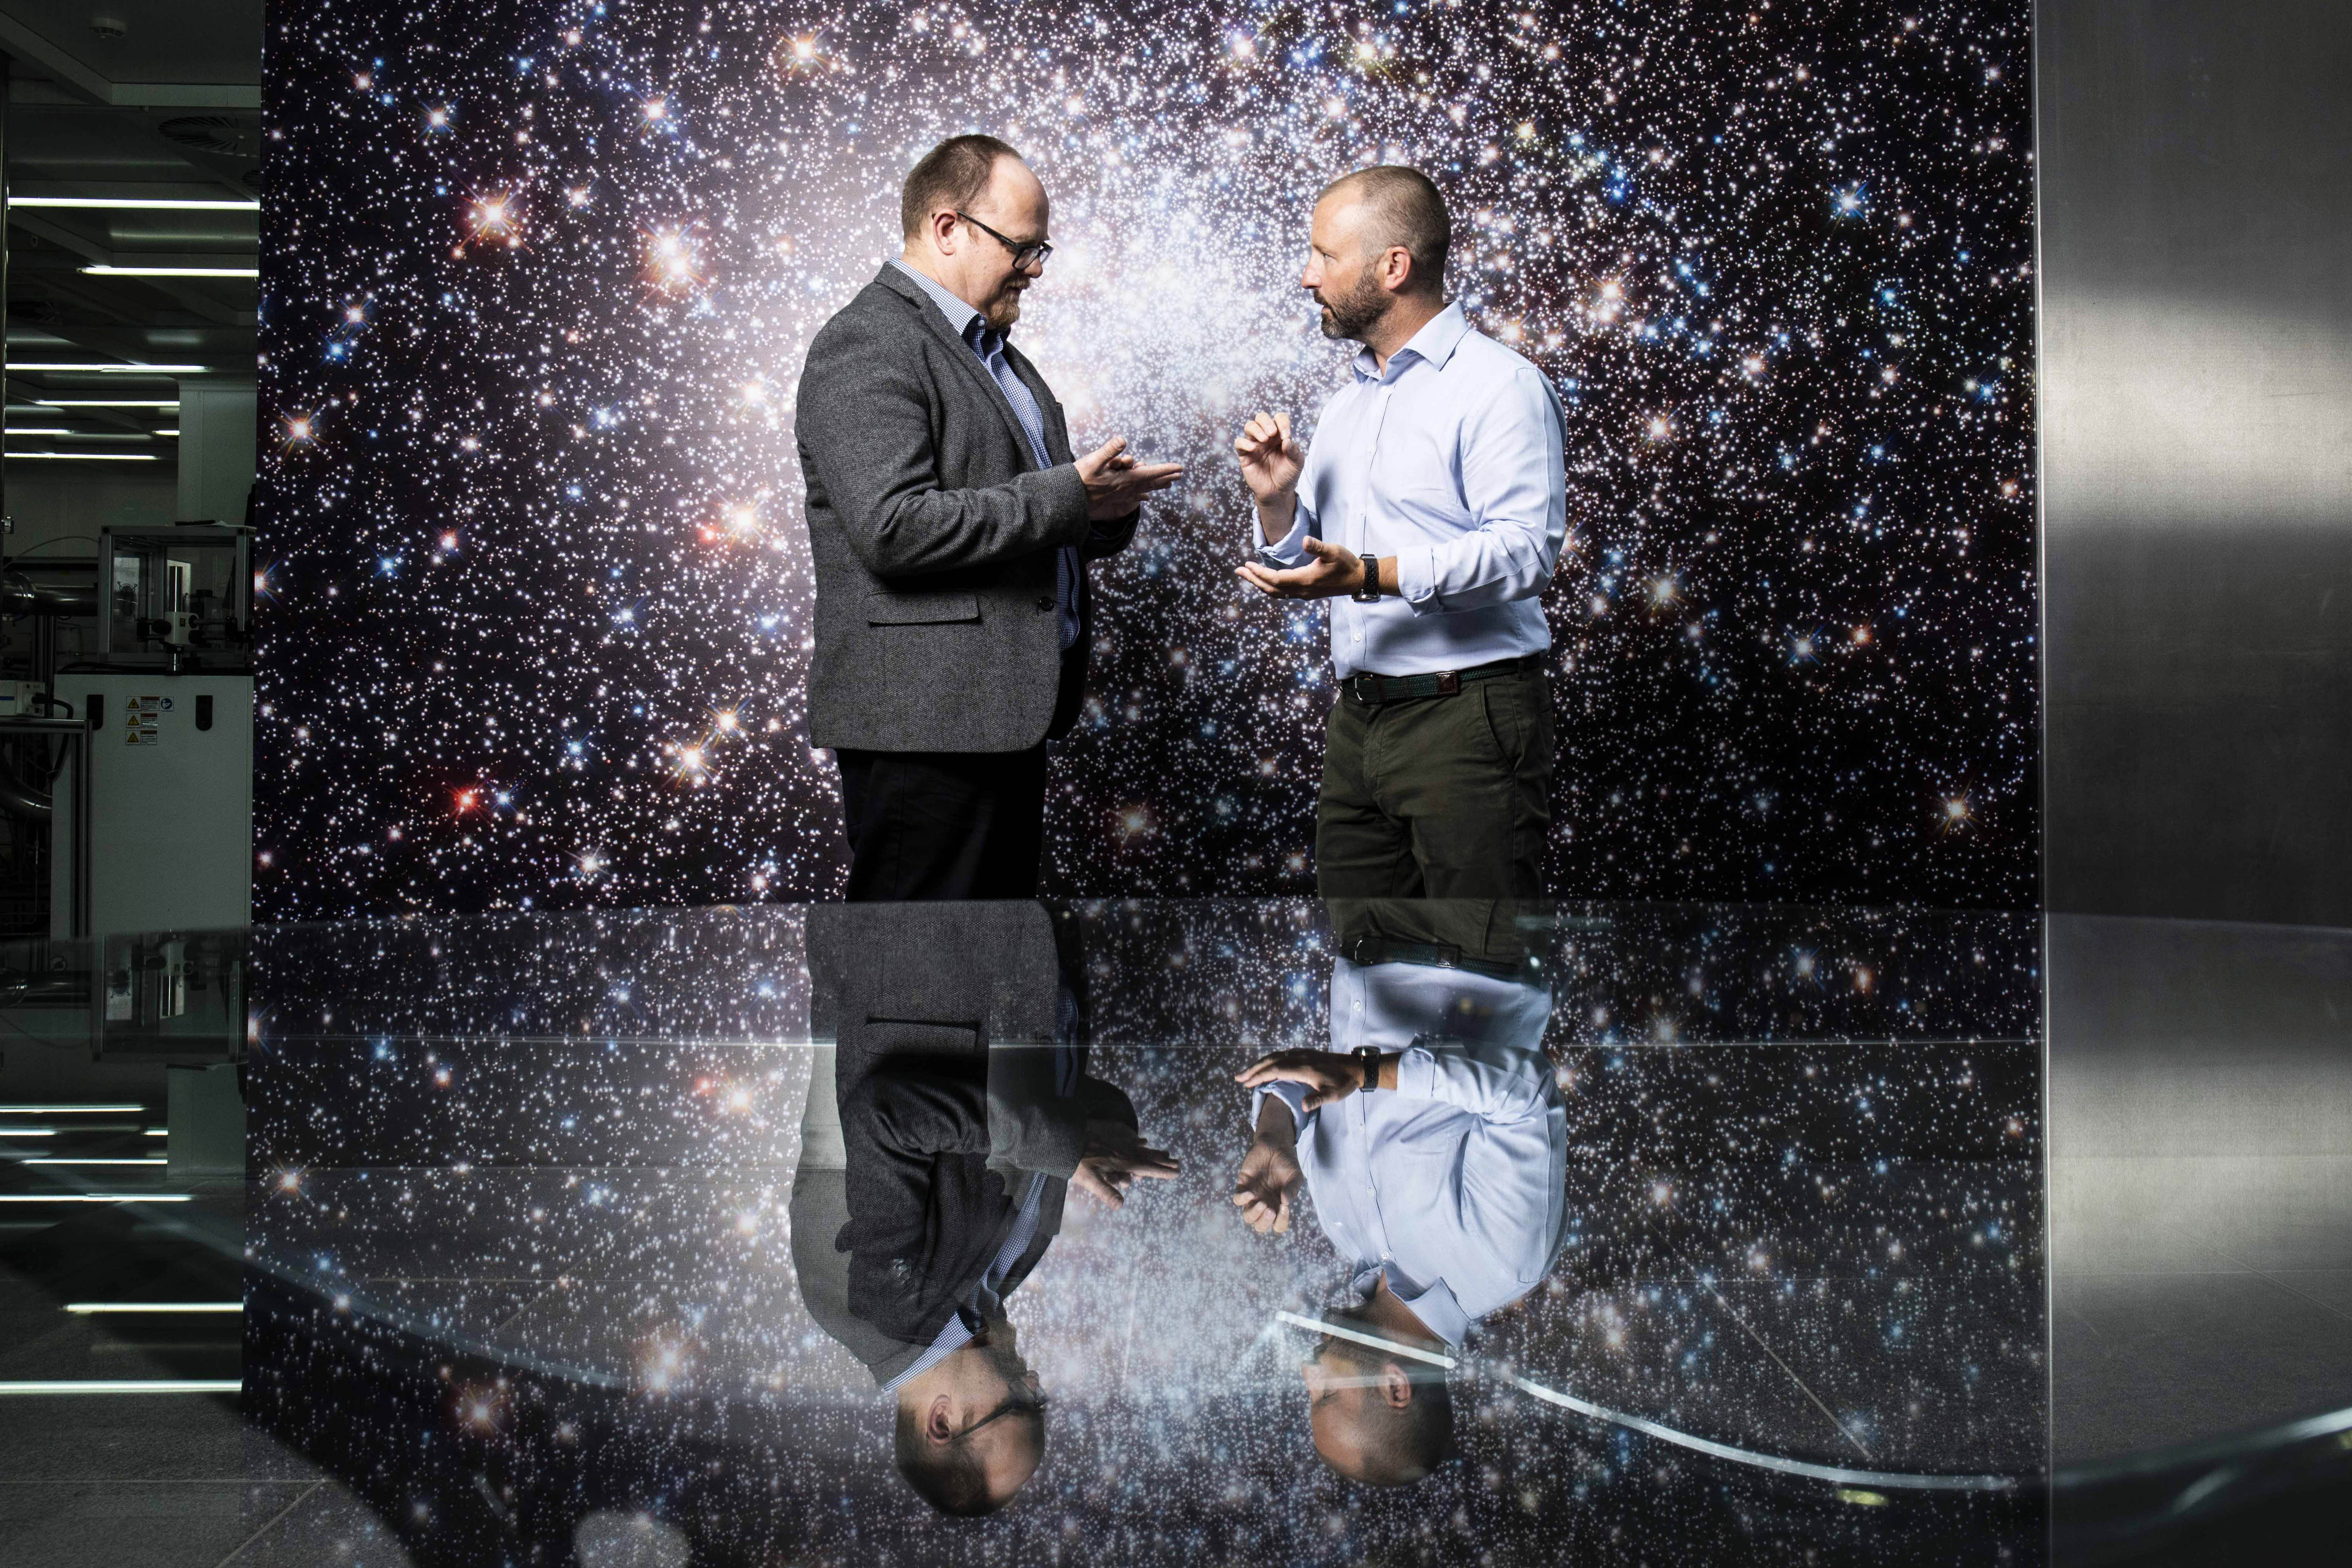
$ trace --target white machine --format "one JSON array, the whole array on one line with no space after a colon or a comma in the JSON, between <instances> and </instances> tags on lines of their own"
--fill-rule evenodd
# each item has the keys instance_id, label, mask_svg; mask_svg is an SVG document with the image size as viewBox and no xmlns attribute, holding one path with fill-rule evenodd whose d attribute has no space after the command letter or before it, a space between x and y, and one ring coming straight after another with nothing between
<instances>
[{"instance_id":1,"label":"white machine","mask_svg":"<svg viewBox=\"0 0 2352 1568\"><path fill-rule=\"evenodd\" d=\"M171 675L159 671L59 674L57 689L88 721L88 791L57 790L60 813L76 793L88 803L88 932L93 939L134 931L219 929L247 924L252 915L251 787L255 688L251 675Z\"/></svg>"}]
</instances>

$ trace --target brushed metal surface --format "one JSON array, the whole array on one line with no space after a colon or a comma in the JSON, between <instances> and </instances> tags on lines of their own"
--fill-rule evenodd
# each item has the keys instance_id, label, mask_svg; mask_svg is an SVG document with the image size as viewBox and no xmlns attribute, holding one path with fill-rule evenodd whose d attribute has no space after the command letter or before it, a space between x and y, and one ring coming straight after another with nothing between
<instances>
[{"instance_id":1,"label":"brushed metal surface","mask_svg":"<svg viewBox=\"0 0 2352 1568\"><path fill-rule=\"evenodd\" d=\"M2052 1311L2053 1462L2063 1468L2123 1453L2200 1441L2343 1407L2352 1394L2352 932L2248 924L2056 915L2048 921L2047 1236Z\"/></svg>"},{"instance_id":2,"label":"brushed metal surface","mask_svg":"<svg viewBox=\"0 0 2352 1568\"><path fill-rule=\"evenodd\" d=\"M2052 910L2352 925L2352 9L2320 0L2050 0L2037 13L2047 716L2048 901Z\"/></svg>"}]
</instances>

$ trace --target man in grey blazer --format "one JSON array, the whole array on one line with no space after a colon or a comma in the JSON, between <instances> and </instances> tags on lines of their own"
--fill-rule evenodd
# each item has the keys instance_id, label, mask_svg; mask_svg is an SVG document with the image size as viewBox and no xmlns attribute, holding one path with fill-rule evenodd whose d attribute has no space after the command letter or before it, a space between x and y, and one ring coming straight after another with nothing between
<instances>
[{"instance_id":1,"label":"man in grey blazer","mask_svg":"<svg viewBox=\"0 0 2352 1568\"><path fill-rule=\"evenodd\" d=\"M1143 496L1173 484L1180 467L1138 463L1120 437L1074 458L1062 409L1035 369L1006 337L1050 253L1047 196L1034 174L1007 143L968 134L934 147L907 176L900 203L905 250L815 335L799 384L796 421L814 571L816 637L809 692L811 743L836 751L851 858L851 900L1030 898L1035 891L1043 827L1046 742L1068 731L1079 711L1090 635L1086 563L1122 551L1133 537Z\"/></svg>"}]
</instances>

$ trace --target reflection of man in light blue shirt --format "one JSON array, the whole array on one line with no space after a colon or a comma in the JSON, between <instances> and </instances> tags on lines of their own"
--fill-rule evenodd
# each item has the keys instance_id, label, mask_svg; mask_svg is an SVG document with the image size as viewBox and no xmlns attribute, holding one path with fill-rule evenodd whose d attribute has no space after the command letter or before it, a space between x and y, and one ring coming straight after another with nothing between
<instances>
[{"instance_id":1,"label":"reflection of man in light blue shirt","mask_svg":"<svg viewBox=\"0 0 2352 1568\"><path fill-rule=\"evenodd\" d=\"M1255 1091L1255 1139L1236 1177L1235 1203L1255 1230L1286 1230L1297 1182L1304 1178L1322 1229L1349 1270L1354 1303L1333 1315L1339 1326L1304 1369L1317 1451L1339 1473L1377 1483L1417 1480L1452 1452L1450 1400L1437 1371L1478 1321L1520 1300L1549 1273L1565 1229L1566 1113L1551 1065L1539 1047L1552 997L1524 963L1486 943L1444 940L1485 924L1496 906L1482 903L1412 906L1385 900L1357 906L1344 927L1330 985L1331 1051L1277 1051L1240 1075Z\"/></svg>"},{"instance_id":2,"label":"reflection of man in light blue shirt","mask_svg":"<svg viewBox=\"0 0 2352 1568\"><path fill-rule=\"evenodd\" d=\"M1336 181L1318 200L1302 283L1318 300L1325 334L1362 342L1349 381L1324 406L1310 452L1293 439L1287 414L1257 414L1235 443L1244 477L1257 505L1257 554L1238 574L1272 597L1331 598L1330 650L1342 690L1329 724L1317 834L1318 889L1328 896L1528 897L1540 892L1552 759L1547 624L1539 601L1567 542L1564 416L1550 381L1521 356L1473 329L1442 289L1451 224L1435 186L1412 169L1379 166Z\"/></svg>"}]
</instances>

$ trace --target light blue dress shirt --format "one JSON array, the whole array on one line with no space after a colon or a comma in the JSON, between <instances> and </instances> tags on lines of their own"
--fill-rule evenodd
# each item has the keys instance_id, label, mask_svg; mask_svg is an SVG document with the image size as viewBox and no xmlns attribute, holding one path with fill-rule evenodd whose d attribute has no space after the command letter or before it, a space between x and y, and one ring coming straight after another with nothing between
<instances>
[{"instance_id":1,"label":"light blue dress shirt","mask_svg":"<svg viewBox=\"0 0 2352 1568\"><path fill-rule=\"evenodd\" d=\"M1345 1052L1365 1045L1401 1054L1396 1091L1374 1090L1305 1112L1305 1086L1281 1081L1257 1092L1251 1118L1268 1093L1283 1100L1297 1123L1299 1161L1321 1227L1350 1269L1352 1289L1367 1297L1381 1276L1433 1334L1458 1348L1475 1321L1526 1295L1549 1273L1565 1233L1566 1109L1540 1039L1552 1005L1549 990L1460 970L1399 962L1361 966L1339 958L1331 980L1331 1050Z\"/></svg>"},{"instance_id":2,"label":"light blue dress shirt","mask_svg":"<svg viewBox=\"0 0 2352 1568\"><path fill-rule=\"evenodd\" d=\"M890 263L914 280L940 310L954 331L974 353L1007 399L1025 436L1033 458L1040 470L1053 466L1046 450L1043 412L1031 391L1011 366L1004 352L1006 334L989 329L978 310L936 280L896 258ZM1076 547L1060 546L1056 560L1056 605L1062 649L1067 651L1081 635L1077 587L1082 563Z\"/></svg>"},{"instance_id":3,"label":"light blue dress shirt","mask_svg":"<svg viewBox=\"0 0 2352 1568\"><path fill-rule=\"evenodd\" d=\"M1395 557L1401 595L1362 605L1343 597L1329 600L1332 662L1342 678L1362 671L1395 676L1467 668L1549 648L1549 629L1537 598L1553 575L1567 538L1563 406L1549 378L1521 356L1469 327L1457 303L1449 304L1379 369L1369 349L1355 356L1350 383L1333 395L1321 412L1301 474L1294 526L1281 541L1260 543L1260 559L1280 569L1304 565L1309 534L1361 553Z\"/></svg>"}]
</instances>

